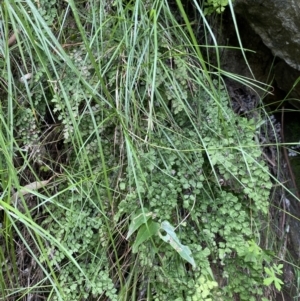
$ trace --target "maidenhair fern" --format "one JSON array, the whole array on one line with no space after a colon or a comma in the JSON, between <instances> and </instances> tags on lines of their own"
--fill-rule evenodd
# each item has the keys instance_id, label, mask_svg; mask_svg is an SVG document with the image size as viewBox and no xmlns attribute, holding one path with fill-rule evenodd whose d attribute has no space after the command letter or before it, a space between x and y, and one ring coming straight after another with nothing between
<instances>
[{"instance_id":1,"label":"maidenhair fern","mask_svg":"<svg viewBox=\"0 0 300 301\"><path fill-rule=\"evenodd\" d=\"M82 196L78 195L75 190L63 193L55 200L59 203L59 207L55 204L47 206L47 212L54 213L58 223L53 222L53 218L50 216L43 222L43 226L48 228L51 234L55 236L60 243L68 250L69 255L74 256L82 269L84 274L79 273L77 268L71 264L65 265L66 254L60 250L54 245L48 245L48 253L41 258L42 263L46 260L45 256L47 256L54 269L58 269L60 271L58 279L62 288L62 294L69 300L80 300L80 298L85 300L90 296L96 296L105 295L112 300L117 300L115 288L109 274L109 261L105 250L108 246L107 224L104 223L103 218L97 209L96 195L90 200L83 200Z\"/></svg>"},{"instance_id":2,"label":"maidenhair fern","mask_svg":"<svg viewBox=\"0 0 300 301\"><path fill-rule=\"evenodd\" d=\"M257 219L261 212L267 213L270 184L259 146L255 141L256 129L254 122L234 114L230 107L226 91L221 86L217 100L206 89L206 82L203 78L203 85L198 85L190 79L189 71L184 67L192 62L181 63L187 58L181 57L179 61L176 57L171 70L168 62L161 61L157 67L156 88L159 94L165 97L165 106L154 101L156 124L149 138L149 143L136 143L138 166L134 166L134 162L125 161L126 168L121 175L119 184L121 201L116 207L114 219L116 224L142 205L154 214L157 222L168 221L174 225L179 225L178 236L183 244L189 246L194 256L197 268L192 273L187 270L180 257L168 244L162 245L157 236L137 247L136 259L146 278L138 284L143 287L151 280L155 300L183 300L188 292L192 292L191 298L209 297L213 292L213 287L207 292L204 285L199 287L191 285L201 269L202 275L209 275L209 265L224 266L223 275L228 275L228 287L234 287L237 280L241 287L258 286L257 276L263 274L262 263L254 272L241 260L235 259L235 271L233 272L231 263L233 254L238 254L242 245L256 235L251 227L253 217ZM84 147L90 162L81 161L79 156L74 157L80 169L90 163L96 174L101 174L100 156L96 136L101 135L104 158L111 168L118 168L119 158L112 155L115 153L113 143L118 131L114 123L106 123L105 118L109 112L104 104L91 103L91 111L88 103L91 99L85 97L86 90L78 80L72 81L70 75L63 78L64 86L69 94L73 117L80 120L79 127L86 142ZM67 227L62 229L52 228L53 234L63 231L62 242L85 262L92 260L93 256L101 258L103 266L97 270L100 274L109 269L109 264L104 254L91 252L100 249L99 242L94 233L98 232L97 223L90 227L83 220L76 218L76 212L80 212L87 219L94 220L92 207L82 199L77 203L83 205L72 207L73 221L68 215L68 211L64 213ZM65 142L69 141L72 134L72 119L67 114L68 110L61 100L54 101L55 111L64 124ZM116 82L121 81L123 67L115 66L104 78L110 90L116 90ZM146 107L148 99L144 92L149 82L140 79L139 84L131 95L134 100L144 95L141 107ZM109 293L108 289L87 284L89 294L100 294L103 290ZM148 125L141 120L137 131L143 133L149 131ZM80 66L85 53L71 55ZM84 240L74 234L74 228L80 233L91 233ZM93 121L89 116L92 112L95 121L102 126L95 130ZM232 293L218 288L225 298ZM262 289L252 290L253 295L262 295ZM245 272L248 280L245 285L242 276ZM87 107L81 106L84 98L87 102ZM114 185L114 179L112 175L110 185ZM165 73L170 74L177 73L173 78ZM86 266L86 274L92 273ZM265 183L262 187L254 183ZM75 200L70 199L71 204L75 205ZM248 300L241 294L241 300ZM214 258L214 262L210 263L210 257ZM89 71L83 75L89 77ZM61 264L57 260L52 264ZM180 223L186 219L184 226Z\"/></svg>"},{"instance_id":3,"label":"maidenhair fern","mask_svg":"<svg viewBox=\"0 0 300 301\"><path fill-rule=\"evenodd\" d=\"M221 78L214 82L207 80L185 35L174 34L172 30L183 26L167 24L166 18L158 17L155 33L151 22L139 22L150 15L144 5L135 10L134 4L119 5L125 15L120 18L113 3L109 6L107 1L105 8L112 14L106 17L101 7L98 15L88 15L85 25L89 29L90 20L99 20L99 26L92 27L90 45L75 44L63 54L69 59L64 62L56 55L50 64L37 63L29 100L16 107L16 140L20 147L30 147L41 142L41 128L46 127L49 119L59 133L55 147L61 161L52 171L61 183L52 189L53 195L42 202L44 219L42 224L63 248L59 248L57 243L45 241L46 250L40 257L40 262L55 271L60 286L59 293L53 290L53 300L79 300L98 299L121 300L124 294L138 293L141 299L146 298L146 290L156 301L183 300L231 300L236 293L242 301L247 301L262 295L264 264L269 263L269 258L265 257L251 265L246 259L253 246L249 243L259 235L252 226L255 219L256 223L268 212L268 201L271 184L257 139L257 120L238 116L232 111L226 89L220 84ZM179 246L186 246L191 252L193 260L185 261L180 252L163 233L136 243L137 233L127 236L130 217L145 208L151 213L154 224L172 225L172 232L180 242ZM48 25L55 27L56 1L38 1L36 6ZM215 1L207 1L220 12L227 3L223 2L216 8ZM141 15L133 23L130 17L136 12ZM70 259L74 258L80 267L80 272ZM159 0L153 12L160 12ZM41 92L36 87L40 84L46 88ZM57 80L45 79L46 75ZM21 88L25 92L28 85Z\"/></svg>"},{"instance_id":4,"label":"maidenhair fern","mask_svg":"<svg viewBox=\"0 0 300 301\"><path fill-rule=\"evenodd\" d=\"M224 11L226 7L229 3L229 1L234 1L232 0L205 0L204 5L204 14L206 15L210 15L215 12L219 14L223 12L225 12Z\"/></svg>"}]
</instances>

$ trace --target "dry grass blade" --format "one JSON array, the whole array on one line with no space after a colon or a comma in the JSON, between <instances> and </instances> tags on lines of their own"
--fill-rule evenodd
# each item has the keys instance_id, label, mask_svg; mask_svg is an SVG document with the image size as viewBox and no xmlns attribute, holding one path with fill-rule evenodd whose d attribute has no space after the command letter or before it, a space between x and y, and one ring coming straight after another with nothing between
<instances>
[{"instance_id":1,"label":"dry grass blade","mask_svg":"<svg viewBox=\"0 0 300 301\"><path fill-rule=\"evenodd\" d=\"M36 181L26 185L23 187L18 191L12 195L12 199L15 203L17 201L20 196L24 196L28 194L32 194L33 192L34 191L39 189L45 186L49 183L52 178L49 179L44 181Z\"/></svg>"}]
</instances>

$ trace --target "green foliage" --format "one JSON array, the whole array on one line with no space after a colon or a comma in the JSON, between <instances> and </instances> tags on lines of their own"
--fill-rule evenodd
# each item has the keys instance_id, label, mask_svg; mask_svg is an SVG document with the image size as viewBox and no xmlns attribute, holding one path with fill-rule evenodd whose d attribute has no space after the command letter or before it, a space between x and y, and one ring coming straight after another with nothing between
<instances>
[{"instance_id":1,"label":"green foliage","mask_svg":"<svg viewBox=\"0 0 300 301\"><path fill-rule=\"evenodd\" d=\"M209 257L213 257L215 263L224 265L224 277L229 279L229 286L223 289L230 301L233 292L239 293L243 301L262 294L263 259L257 263L257 267L253 268L243 259L245 255L242 252L247 241L257 234L253 233L251 226L252 219L268 210L268 195L265 191L265 187L271 188L271 184L264 170L264 164L260 157L260 150L254 143L253 138L256 134L256 129L252 120L248 120L234 115L228 105L226 94L221 91L219 103L212 99L204 91L200 92L199 98L206 101L194 105L202 121L195 131L189 120L184 118L185 114L184 110L175 114L174 119L181 127L170 131L165 129L155 134L153 138L152 147L139 154L139 160L144 168L142 173L135 176L139 179L145 179L140 182L132 182L133 176L129 167L126 172L128 179L122 178L123 194L125 186L131 189L119 205L119 211L115 218L131 213L137 199L143 199L143 206L148 206L160 222L168 220L175 224L179 224L187 216L189 222L184 226L180 226L179 239L191 249L196 265L200 267L201 271L208 271ZM154 240L154 251L159 244L159 252L164 252L164 260L170 265L174 260L174 253ZM157 286L157 292L162 300L179 297L175 293L159 291ZM143 248L139 248L140 264L146 268L145 263L148 252L142 256ZM148 273L152 273L155 262L152 258ZM233 253L241 253L240 258L230 259ZM205 251L196 248L200 241ZM260 187L251 183L263 182L264 186ZM249 207L249 200L254 203ZM235 147L243 144L243 148ZM166 275L165 283L170 275ZM238 125L236 129L232 124ZM179 273L184 273L184 269Z\"/></svg>"},{"instance_id":2,"label":"green foliage","mask_svg":"<svg viewBox=\"0 0 300 301\"><path fill-rule=\"evenodd\" d=\"M8 69L4 68L6 63L5 62L4 58L1 56L0 57L0 62L1 74L1 78L7 80L8 74L7 75L7 70Z\"/></svg>"},{"instance_id":3,"label":"green foliage","mask_svg":"<svg viewBox=\"0 0 300 301\"><path fill-rule=\"evenodd\" d=\"M43 19L47 24L47 25L51 27L54 23L54 22L57 17L57 0L49 0L51 1L43 0L39 0L37 4L38 11Z\"/></svg>"},{"instance_id":4,"label":"green foliage","mask_svg":"<svg viewBox=\"0 0 300 301\"><path fill-rule=\"evenodd\" d=\"M103 294L110 298L110 300L117 300L116 292L109 273L109 262L106 251L109 241L107 226L97 209L97 205L91 201L98 196L89 196L93 199L84 201L80 195L74 191L67 191L64 193L60 194L56 201L60 204L50 204L45 212L49 212L51 215L43 221L43 226L47 228L68 251L70 255L76 258L78 263L83 270L84 274L79 273L76 267L71 264L66 262L66 254L59 249L56 245L48 245L48 252L41 257L39 261L44 262L49 259L52 266L60 271L58 279L62 289L61 293L64 298L70 300L88 299L89 296L99 296ZM57 296L52 300L59 300ZM83 286L86 290L81 290ZM56 223L52 218L55 217Z\"/></svg>"},{"instance_id":5,"label":"green foliage","mask_svg":"<svg viewBox=\"0 0 300 301\"><path fill-rule=\"evenodd\" d=\"M154 215L148 212L145 208L143 213L142 209L134 216L131 224L130 224L128 233L126 239L128 239L138 228L138 232L136 238L132 247L132 252L135 253L137 252L139 246L144 242L153 236L158 234L161 239L167 243L169 243L181 257L187 261L195 268L195 263L190 250L188 247L181 244L173 228L167 221L163 221L160 225L149 218ZM160 230L164 231L167 235L162 235Z\"/></svg>"},{"instance_id":6,"label":"green foliage","mask_svg":"<svg viewBox=\"0 0 300 301\"><path fill-rule=\"evenodd\" d=\"M280 287L279 270L272 266L272 258L254 242L259 238L260 220L267 215L271 183L267 167L262 158L257 136L259 121L238 116L232 111L229 98L221 79L205 72L202 61L174 12L163 1L145 2L136 1L125 5L122 1L89 2L82 14L71 0L68 7L57 1L39 1L30 6L30 0L25 4L17 2L17 16L27 16L26 12L32 8L32 20L27 27L26 53L19 47L21 62L30 61L34 70L32 79L23 83L16 89L15 102L5 106L6 124L12 124L9 116L13 115L15 156L22 166L14 177L23 181L30 179L55 179L49 189L35 197L40 203L29 210L50 235L38 239L33 235L32 241L38 241L35 261L39 262L46 285L51 284L50 300L128 300L128 295L142 299L151 294L154 300L225 300L232 300L234 295L245 301L262 296L264 284ZM207 15L210 9L221 13L229 2L207 1ZM45 149L46 157L32 156L36 149ZM25 150L30 150L26 156L19 156ZM42 168L36 169L35 163L43 164ZM14 78L21 78L17 71ZM22 19L20 23L28 24Z\"/></svg>"},{"instance_id":7,"label":"green foliage","mask_svg":"<svg viewBox=\"0 0 300 301\"><path fill-rule=\"evenodd\" d=\"M195 292L192 296L187 299L189 301L221 301L223 300L221 294L221 292L217 290L219 284L215 281L210 280L208 277L200 276L195 284Z\"/></svg>"},{"instance_id":8,"label":"green foliage","mask_svg":"<svg viewBox=\"0 0 300 301\"><path fill-rule=\"evenodd\" d=\"M223 12L228 4L230 0L205 0L204 7L204 15L210 15L215 12L219 14Z\"/></svg>"},{"instance_id":9,"label":"green foliage","mask_svg":"<svg viewBox=\"0 0 300 301\"><path fill-rule=\"evenodd\" d=\"M137 234L136 239L133 245L132 250L133 253L137 253L139 245L150 238L158 232L159 228L159 224L154 222L151 219L150 221L141 226Z\"/></svg>"},{"instance_id":10,"label":"green foliage","mask_svg":"<svg viewBox=\"0 0 300 301\"><path fill-rule=\"evenodd\" d=\"M228 280L228 286L223 290L226 292L224 300L232 300L234 295L238 295L240 299L244 301L249 300L257 300L258 296L262 297L263 293L263 289L262 284L264 280L264 266L272 261L272 254L268 251L263 250L252 240L251 240L246 242L246 240L237 250L237 259L227 258L224 261L224 268L223 277ZM252 294L249 294L249 290L251 290Z\"/></svg>"},{"instance_id":11,"label":"green foliage","mask_svg":"<svg viewBox=\"0 0 300 301\"><path fill-rule=\"evenodd\" d=\"M173 227L166 221L165 221L161 223L161 229L166 232L166 235L162 235L159 231L159 235L161 239L170 244L181 257L188 262L195 268L196 266L189 247L182 245L176 235Z\"/></svg>"},{"instance_id":12,"label":"green foliage","mask_svg":"<svg viewBox=\"0 0 300 301\"><path fill-rule=\"evenodd\" d=\"M283 284L283 282L279 279L277 275L281 275L283 266L282 264L277 265L279 266L274 265L274 266L270 268L266 267L264 268L266 273L268 276L268 277L264 279L264 284L268 286L274 282L276 289L280 291Z\"/></svg>"},{"instance_id":13,"label":"green foliage","mask_svg":"<svg viewBox=\"0 0 300 301\"><path fill-rule=\"evenodd\" d=\"M145 208L142 209L144 210L138 210L138 212L132 217L132 221L129 227L129 230L127 235L126 238L127 239L137 230L144 224L146 224L149 219L154 215Z\"/></svg>"}]
</instances>

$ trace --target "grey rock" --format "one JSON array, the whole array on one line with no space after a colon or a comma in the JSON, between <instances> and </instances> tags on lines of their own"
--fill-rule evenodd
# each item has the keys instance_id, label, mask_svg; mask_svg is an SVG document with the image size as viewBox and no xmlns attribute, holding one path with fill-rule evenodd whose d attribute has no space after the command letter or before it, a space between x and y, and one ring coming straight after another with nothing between
<instances>
[{"instance_id":1,"label":"grey rock","mask_svg":"<svg viewBox=\"0 0 300 301\"><path fill-rule=\"evenodd\" d=\"M261 38L264 43L272 52L276 56L281 58L290 66L300 71L300 0L236 0L233 2L235 12L242 15Z\"/></svg>"},{"instance_id":2,"label":"grey rock","mask_svg":"<svg viewBox=\"0 0 300 301\"><path fill-rule=\"evenodd\" d=\"M280 61L280 62L276 64L275 69L275 77L274 77L277 83L279 88L287 93L287 98L291 104L295 107L299 109L300 109L300 71L297 70L289 66L286 62L282 61Z\"/></svg>"}]
</instances>

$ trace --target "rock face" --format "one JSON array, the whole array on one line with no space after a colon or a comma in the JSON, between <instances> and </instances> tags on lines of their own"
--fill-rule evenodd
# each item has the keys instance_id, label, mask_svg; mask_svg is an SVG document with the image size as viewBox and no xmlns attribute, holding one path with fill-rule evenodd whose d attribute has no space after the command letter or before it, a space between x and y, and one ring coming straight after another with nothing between
<instances>
[{"instance_id":1,"label":"rock face","mask_svg":"<svg viewBox=\"0 0 300 301\"><path fill-rule=\"evenodd\" d=\"M282 61L278 63L277 63L275 67L275 72L274 77L277 83L279 88L287 93L289 93L288 98L290 103L294 105L297 109L300 109L300 86L299 82L300 78L300 71L297 70L289 66L286 62Z\"/></svg>"},{"instance_id":2,"label":"rock face","mask_svg":"<svg viewBox=\"0 0 300 301\"><path fill-rule=\"evenodd\" d=\"M261 38L264 43L272 52L276 56L282 59L293 68L300 71L300 1L296 0L236 0L233 2L235 12L242 15Z\"/></svg>"},{"instance_id":3,"label":"rock face","mask_svg":"<svg viewBox=\"0 0 300 301\"><path fill-rule=\"evenodd\" d=\"M248 79L257 80L257 84L266 90L266 87L258 82L270 84L273 74L270 74L274 60L273 54L263 42L259 35L250 27L247 21L242 15L237 15L236 19L238 26L240 39L241 39L243 48L246 49L244 53L247 60L247 64L240 49L240 45L238 41L230 10L227 10L223 15L221 32L217 33L216 34L219 45L227 45L231 47L223 47L221 54L221 69L234 74L240 75ZM226 78L226 84L231 87L241 88L241 84L236 82L230 78ZM258 94L261 98L264 94L263 90L255 89L254 94Z\"/></svg>"},{"instance_id":4,"label":"rock face","mask_svg":"<svg viewBox=\"0 0 300 301\"><path fill-rule=\"evenodd\" d=\"M233 0L234 10L236 14L241 16L250 26L276 58L274 67L272 62L269 67L265 68L266 62L265 58L260 54L262 47L255 47L251 49L256 51L256 58L260 59L260 64L265 73L268 68L272 77L274 77L277 87L285 92L291 104L300 109L300 54L300 0ZM265 75L258 70L254 70L255 79L265 81ZM236 70L230 67L229 70L245 76L249 76L249 72L242 72L245 70ZM246 40L255 40L254 34L247 36ZM255 69L260 68L250 62L250 66ZM245 37L243 40L243 46L245 46ZM270 80L268 83L274 84ZM248 45L252 43L247 42Z\"/></svg>"}]
</instances>

